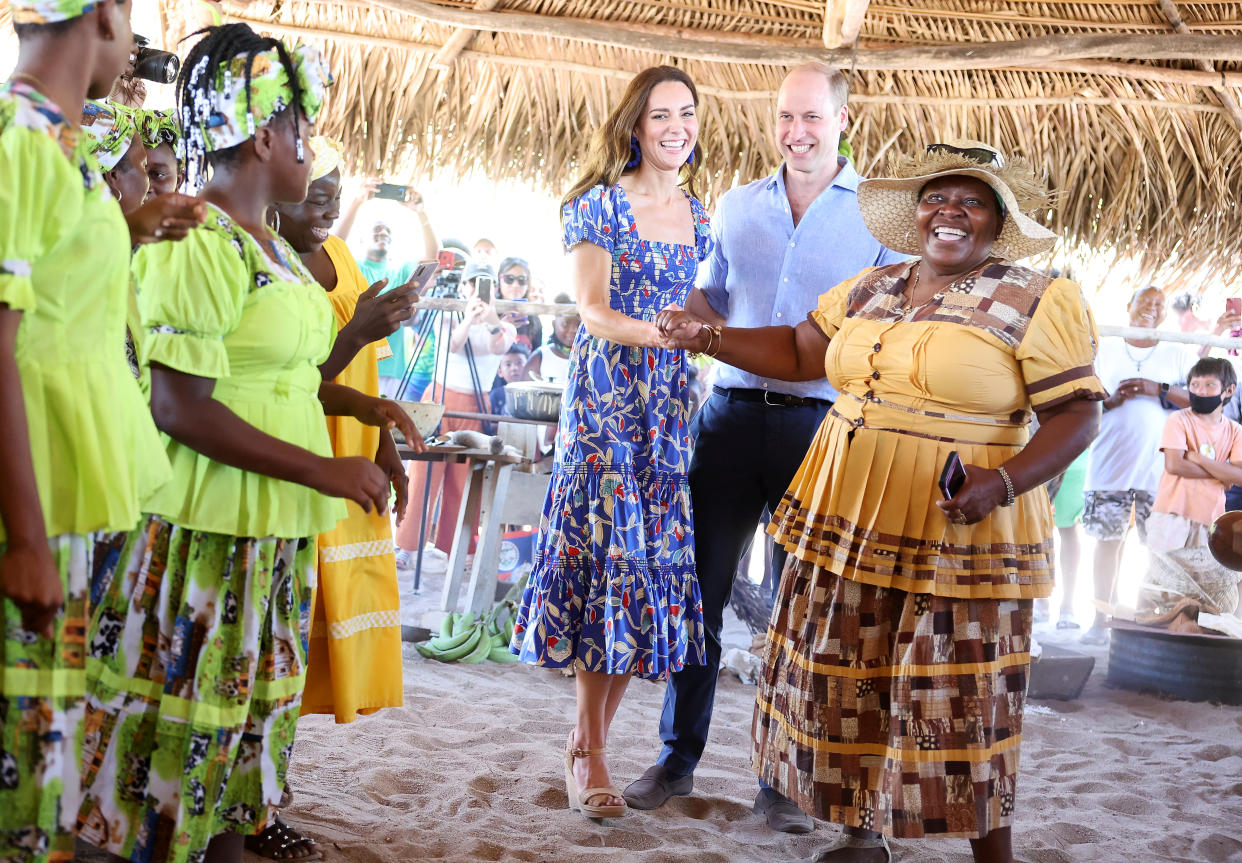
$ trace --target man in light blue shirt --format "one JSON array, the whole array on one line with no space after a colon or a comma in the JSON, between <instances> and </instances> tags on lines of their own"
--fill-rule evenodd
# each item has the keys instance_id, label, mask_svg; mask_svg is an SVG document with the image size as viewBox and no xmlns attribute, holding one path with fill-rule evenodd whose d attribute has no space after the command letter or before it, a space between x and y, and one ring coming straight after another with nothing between
<instances>
[{"instance_id":1,"label":"man in light blue shirt","mask_svg":"<svg viewBox=\"0 0 1242 863\"><path fill-rule=\"evenodd\" d=\"M839 139L847 121L847 83L839 71L817 62L795 68L783 81L778 97L775 138L785 162L774 174L728 192L721 198L712 222L716 243L685 308L703 321L735 327L794 326L816 307L819 295L864 269L905 259L881 245L864 226L855 195L860 178L848 160L838 155ZM722 364L718 368L713 392L692 422L695 450L688 474L694 509L696 565L702 596L708 664L673 673L666 690L659 732L664 746L657 762L623 792L633 808L657 808L671 796L691 793L694 771L706 744L721 653L720 633L738 562L749 546L765 507L774 512L836 394L826 380L794 383L765 379ZM762 787L754 805L776 831L806 833L814 824L793 802L769 787ZM778 548L773 566L782 567L786 553Z\"/></svg>"}]
</instances>

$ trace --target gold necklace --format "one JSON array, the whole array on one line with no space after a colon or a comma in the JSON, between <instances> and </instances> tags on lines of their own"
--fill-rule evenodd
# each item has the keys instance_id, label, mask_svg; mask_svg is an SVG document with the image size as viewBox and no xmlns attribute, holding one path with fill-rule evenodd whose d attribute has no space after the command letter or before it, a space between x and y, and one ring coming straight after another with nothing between
<instances>
[{"instance_id":1,"label":"gold necklace","mask_svg":"<svg viewBox=\"0 0 1242 863\"><path fill-rule=\"evenodd\" d=\"M988 265L988 260L985 261L948 285L942 290L932 295L930 301L942 301L946 293L963 292L968 292L970 288L965 283L976 273ZM906 300L911 306L901 305L893 310L893 314L903 317L913 309L914 294L917 290L921 275L921 259L913 266L914 276L913 281L904 293Z\"/></svg>"}]
</instances>

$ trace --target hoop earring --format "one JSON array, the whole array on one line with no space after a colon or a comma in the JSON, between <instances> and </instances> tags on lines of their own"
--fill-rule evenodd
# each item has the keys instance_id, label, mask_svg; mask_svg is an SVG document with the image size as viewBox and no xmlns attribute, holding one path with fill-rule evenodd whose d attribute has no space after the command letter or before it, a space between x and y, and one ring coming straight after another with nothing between
<instances>
[{"instance_id":1,"label":"hoop earring","mask_svg":"<svg viewBox=\"0 0 1242 863\"><path fill-rule=\"evenodd\" d=\"M279 211L274 208L269 210L269 215L267 221L270 228L279 234L280 230L280 216Z\"/></svg>"},{"instance_id":2,"label":"hoop earring","mask_svg":"<svg viewBox=\"0 0 1242 863\"><path fill-rule=\"evenodd\" d=\"M625 163L624 170L631 170L638 167L641 162L641 153L636 136L632 135L630 145L630 159Z\"/></svg>"},{"instance_id":3,"label":"hoop earring","mask_svg":"<svg viewBox=\"0 0 1242 863\"><path fill-rule=\"evenodd\" d=\"M904 236L904 241L907 246L911 244L912 240L911 235L913 233L913 229L908 229Z\"/></svg>"}]
</instances>

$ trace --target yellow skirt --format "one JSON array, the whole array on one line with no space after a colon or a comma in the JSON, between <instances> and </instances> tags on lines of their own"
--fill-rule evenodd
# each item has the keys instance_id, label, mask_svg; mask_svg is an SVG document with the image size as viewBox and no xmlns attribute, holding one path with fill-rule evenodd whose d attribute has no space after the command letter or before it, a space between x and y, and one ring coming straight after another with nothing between
<instances>
[{"instance_id":1,"label":"yellow skirt","mask_svg":"<svg viewBox=\"0 0 1242 863\"><path fill-rule=\"evenodd\" d=\"M307 679L301 713L334 714L338 723L352 722L357 715L403 704L400 602L389 517L366 513L353 502L347 502L351 514L332 531L319 535L319 573L309 645Z\"/></svg>"},{"instance_id":2,"label":"yellow skirt","mask_svg":"<svg viewBox=\"0 0 1242 863\"><path fill-rule=\"evenodd\" d=\"M1011 444L979 444L886 429L856 428L834 412L827 415L802 464L771 521L769 532L795 557L846 578L870 585L955 598L1019 599L1049 596L1053 585L1051 505L1043 486L1020 496L1012 507L997 508L977 525L958 525L948 520L935 503L942 498L937 481L948 454L956 450L964 464L993 468L1010 459L1020 448Z\"/></svg>"}]
</instances>

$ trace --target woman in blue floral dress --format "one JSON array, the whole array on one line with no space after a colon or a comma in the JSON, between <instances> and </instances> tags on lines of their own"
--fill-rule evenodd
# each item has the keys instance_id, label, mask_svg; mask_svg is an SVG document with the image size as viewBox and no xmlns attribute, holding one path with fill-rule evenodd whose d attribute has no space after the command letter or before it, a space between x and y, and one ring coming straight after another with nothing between
<instances>
[{"instance_id":1,"label":"woman in blue floral dress","mask_svg":"<svg viewBox=\"0 0 1242 863\"><path fill-rule=\"evenodd\" d=\"M710 245L709 220L694 194L694 180L703 158L697 143L697 91L687 75L674 67L656 67L639 73L592 141L582 177L565 198L563 209L564 241L573 261L581 325L572 348L554 469L542 515L536 561L519 612L512 648L529 664L576 668L577 723L565 750L568 805L592 818L624 815L625 802L609 777L604 757L608 730L630 677L660 678L689 664L703 664L704 650L700 593L695 573L692 512L686 474L690 455L687 362L684 351L669 349L653 323L660 309L683 304Z\"/></svg>"}]
</instances>

